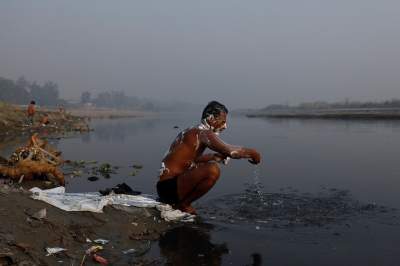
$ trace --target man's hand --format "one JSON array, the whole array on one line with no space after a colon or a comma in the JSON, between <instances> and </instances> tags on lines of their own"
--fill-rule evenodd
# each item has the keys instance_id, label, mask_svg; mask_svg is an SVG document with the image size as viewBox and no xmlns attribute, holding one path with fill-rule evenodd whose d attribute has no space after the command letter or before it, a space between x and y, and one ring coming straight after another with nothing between
<instances>
[{"instance_id":1,"label":"man's hand","mask_svg":"<svg viewBox=\"0 0 400 266\"><path fill-rule=\"evenodd\" d=\"M228 157L224 155L219 153L215 153L214 156L214 161L219 162L221 162L227 158Z\"/></svg>"},{"instance_id":2,"label":"man's hand","mask_svg":"<svg viewBox=\"0 0 400 266\"><path fill-rule=\"evenodd\" d=\"M259 164L261 160L261 156L258 152L254 150L251 155L251 159L247 160L251 163L254 164Z\"/></svg>"}]
</instances>

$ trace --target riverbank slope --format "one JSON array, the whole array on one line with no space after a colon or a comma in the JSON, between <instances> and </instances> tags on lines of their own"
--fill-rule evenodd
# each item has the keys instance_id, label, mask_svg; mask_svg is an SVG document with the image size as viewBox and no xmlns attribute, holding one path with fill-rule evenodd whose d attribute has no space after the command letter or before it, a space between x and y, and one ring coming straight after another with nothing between
<instances>
[{"instance_id":1,"label":"riverbank slope","mask_svg":"<svg viewBox=\"0 0 400 266\"><path fill-rule=\"evenodd\" d=\"M89 126L84 118L59 111L42 108L38 109L34 117L33 125L29 123L26 113L26 108L20 106L8 104L0 102L0 142L1 142L21 136L31 134L35 132L45 131L48 133L76 131L80 132L89 130ZM41 124L41 119L47 114L49 123L46 125Z\"/></svg>"},{"instance_id":2,"label":"riverbank slope","mask_svg":"<svg viewBox=\"0 0 400 266\"><path fill-rule=\"evenodd\" d=\"M104 248L96 254L106 258L111 265L146 265L151 264L141 258L150 248L151 241L159 238L160 234L173 226L160 218L160 213L154 208L145 208L125 207L129 211L108 206L104 208L104 213L78 212L67 212L42 202L30 199L30 192L21 188L13 188L5 184L0 184L0 217L2 223L0 229L0 265L80 265L86 250L95 245L99 245L95 240L100 239L110 241L107 243L99 244ZM47 256L46 248L62 248L67 250L53 255ZM87 256L85 265L97 265L91 256Z\"/></svg>"}]
</instances>

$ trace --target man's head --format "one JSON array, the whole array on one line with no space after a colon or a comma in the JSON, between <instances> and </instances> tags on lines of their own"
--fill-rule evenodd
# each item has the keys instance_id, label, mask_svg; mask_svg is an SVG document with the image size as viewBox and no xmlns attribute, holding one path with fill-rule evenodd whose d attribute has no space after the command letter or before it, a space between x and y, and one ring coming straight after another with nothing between
<instances>
[{"instance_id":1,"label":"man's head","mask_svg":"<svg viewBox=\"0 0 400 266\"><path fill-rule=\"evenodd\" d=\"M210 101L204 109L202 115L202 122L210 126L211 129L216 132L220 132L227 128L226 122L227 120L228 109L222 104L216 101Z\"/></svg>"},{"instance_id":2,"label":"man's head","mask_svg":"<svg viewBox=\"0 0 400 266\"><path fill-rule=\"evenodd\" d=\"M30 104L35 105L36 104L34 100L33 99L30 103Z\"/></svg>"}]
</instances>

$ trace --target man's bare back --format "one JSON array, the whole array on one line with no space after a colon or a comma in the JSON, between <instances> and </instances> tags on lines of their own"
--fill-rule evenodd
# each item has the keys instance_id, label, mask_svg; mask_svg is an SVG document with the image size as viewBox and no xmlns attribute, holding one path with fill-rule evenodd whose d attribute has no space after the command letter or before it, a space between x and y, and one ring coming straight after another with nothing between
<instances>
[{"instance_id":1,"label":"man's bare back","mask_svg":"<svg viewBox=\"0 0 400 266\"><path fill-rule=\"evenodd\" d=\"M227 112L226 107L216 102L210 102L204 111L201 124L183 131L179 134L171 145L162 162L157 190L161 200L171 204L180 209L192 213L196 212L190 204L195 200L199 198L212 188L220 176L220 170L218 164L228 158L239 159L244 158L248 158L250 162L256 164L260 162L260 155L256 150L227 144L219 138L218 133L226 128ZM203 154L207 147L216 153Z\"/></svg>"}]
</instances>

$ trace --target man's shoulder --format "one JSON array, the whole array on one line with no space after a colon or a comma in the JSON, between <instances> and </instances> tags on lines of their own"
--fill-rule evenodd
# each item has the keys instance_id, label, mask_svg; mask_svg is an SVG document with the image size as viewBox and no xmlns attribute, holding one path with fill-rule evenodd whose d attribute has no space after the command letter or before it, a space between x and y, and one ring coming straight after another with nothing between
<instances>
[{"instance_id":1,"label":"man's shoulder","mask_svg":"<svg viewBox=\"0 0 400 266\"><path fill-rule=\"evenodd\" d=\"M197 135L200 131L200 129L196 127L191 127L189 128L188 128L182 131L181 133L185 135Z\"/></svg>"}]
</instances>

